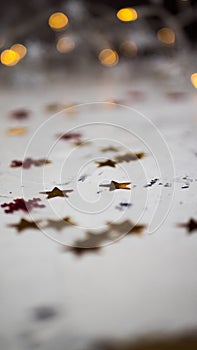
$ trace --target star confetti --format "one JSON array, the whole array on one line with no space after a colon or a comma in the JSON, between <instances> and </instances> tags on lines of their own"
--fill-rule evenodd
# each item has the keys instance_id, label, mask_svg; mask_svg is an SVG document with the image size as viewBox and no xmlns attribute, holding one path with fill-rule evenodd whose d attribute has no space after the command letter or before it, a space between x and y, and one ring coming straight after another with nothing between
<instances>
[{"instance_id":1,"label":"star confetti","mask_svg":"<svg viewBox=\"0 0 197 350\"><path fill-rule=\"evenodd\" d=\"M77 225L69 218L71 217L64 217L63 219L57 220L49 219L47 220L47 224L43 227L46 228L52 228L58 231L60 231L66 227L74 225Z\"/></svg>"},{"instance_id":2,"label":"star confetti","mask_svg":"<svg viewBox=\"0 0 197 350\"><path fill-rule=\"evenodd\" d=\"M9 227L17 228L15 229L19 232L23 231L27 229L35 229L39 230L38 223L39 225L39 221L30 221L26 219L22 218L19 222L20 223L14 224L10 224Z\"/></svg>"},{"instance_id":3,"label":"star confetti","mask_svg":"<svg viewBox=\"0 0 197 350\"><path fill-rule=\"evenodd\" d=\"M62 140L67 141L71 141L69 140L73 141L73 140L77 142L80 141L81 141L81 137L82 137L81 133L77 132L67 132L69 133L60 134L56 136Z\"/></svg>"},{"instance_id":4,"label":"star confetti","mask_svg":"<svg viewBox=\"0 0 197 350\"><path fill-rule=\"evenodd\" d=\"M166 97L170 99L175 101L180 100L181 100L187 96L187 94L183 91L171 91L170 93L170 91L166 93Z\"/></svg>"},{"instance_id":5,"label":"star confetti","mask_svg":"<svg viewBox=\"0 0 197 350\"><path fill-rule=\"evenodd\" d=\"M101 184L100 187L105 187L109 188L110 191L113 191L117 189L123 189L130 190L132 189L127 186L131 184L131 182L128 182L120 183L113 180L112 180L110 184Z\"/></svg>"},{"instance_id":6,"label":"star confetti","mask_svg":"<svg viewBox=\"0 0 197 350\"><path fill-rule=\"evenodd\" d=\"M91 142L87 141L76 141L72 144L75 146L80 147L89 145Z\"/></svg>"},{"instance_id":7,"label":"star confetti","mask_svg":"<svg viewBox=\"0 0 197 350\"><path fill-rule=\"evenodd\" d=\"M22 167L24 169L28 169L32 166L38 167L41 166L48 164L52 163L51 162L50 160L44 159L38 159L36 160L31 158L27 158L23 161L13 160L10 166L11 168Z\"/></svg>"},{"instance_id":8,"label":"star confetti","mask_svg":"<svg viewBox=\"0 0 197 350\"><path fill-rule=\"evenodd\" d=\"M96 247L94 248L86 248L74 247L73 247L66 248L66 251L69 251L75 254L76 255L80 256L88 253L98 253L96 252L100 251L101 248Z\"/></svg>"},{"instance_id":9,"label":"star confetti","mask_svg":"<svg viewBox=\"0 0 197 350\"><path fill-rule=\"evenodd\" d=\"M188 222L177 225L180 227L186 228L189 234L190 233L194 231L197 230L197 220L196 220L192 218L189 220L188 221Z\"/></svg>"},{"instance_id":10,"label":"star confetti","mask_svg":"<svg viewBox=\"0 0 197 350\"><path fill-rule=\"evenodd\" d=\"M102 148L101 151L104 152L118 152L118 149L112 146L108 146L110 147Z\"/></svg>"},{"instance_id":11,"label":"star confetti","mask_svg":"<svg viewBox=\"0 0 197 350\"><path fill-rule=\"evenodd\" d=\"M96 252L101 249L101 246L107 243L109 243L120 238L120 237L133 234L137 234L137 235L141 234L146 227L146 225L139 224L135 225L134 223L129 220L126 220L120 223L114 223L108 222L107 225L107 229L104 230L98 233L94 233L90 231L87 231L84 239L74 241L73 246L73 247L66 248L66 252L68 250L78 255L82 255L86 253L92 252Z\"/></svg>"},{"instance_id":12,"label":"star confetti","mask_svg":"<svg viewBox=\"0 0 197 350\"><path fill-rule=\"evenodd\" d=\"M116 162L113 161L109 159L103 162L95 162L97 163L99 168L102 167L108 166L111 167L115 167L116 166Z\"/></svg>"},{"instance_id":13,"label":"star confetti","mask_svg":"<svg viewBox=\"0 0 197 350\"><path fill-rule=\"evenodd\" d=\"M40 204L38 203L42 200L39 198L34 198L30 200L26 201L22 198L17 198L13 202L7 203L5 203L0 206L3 208L9 208L4 210L5 213L12 213L15 211L21 210L25 212L29 212L30 211L34 208L44 208L45 206L44 204Z\"/></svg>"},{"instance_id":14,"label":"star confetti","mask_svg":"<svg viewBox=\"0 0 197 350\"><path fill-rule=\"evenodd\" d=\"M134 223L129 220L126 220L121 223L114 223L108 222L109 230L118 232L118 234L123 234L127 235L134 234L141 234L142 232L146 227L146 225L138 224L135 225Z\"/></svg>"},{"instance_id":15,"label":"star confetti","mask_svg":"<svg viewBox=\"0 0 197 350\"><path fill-rule=\"evenodd\" d=\"M56 103L53 103L46 105L46 110L47 112L51 112L56 113L66 109L67 109L69 110L65 112L67 112L71 110L72 110L73 113L73 111L76 104L77 103L73 104L75 103L66 104Z\"/></svg>"},{"instance_id":16,"label":"star confetti","mask_svg":"<svg viewBox=\"0 0 197 350\"><path fill-rule=\"evenodd\" d=\"M56 197L67 197L68 199L68 195L67 194L71 192L73 192L73 190L61 190L57 187L54 187L53 190L49 191L39 192L42 194L47 194L47 199L50 199Z\"/></svg>"},{"instance_id":17,"label":"star confetti","mask_svg":"<svg viewBox=\"0 0 197 350\"><path fill-rule=\"evenodd\" d=\"M21 135L25 133L26 133L27 129L22 127L18 127L14 128L11 128L7 130L7 135L12 136Z\"/></svg>"},{"instance_id":18,"label":"star confetti","mask_svg":"<svg viewBox=\"0 0 197 350\"><path fill-rule=\"evenodd\" d=\"M29 110L23 109L18 109L16 110L11 112L10 115L13 118L18 120L22 120L27 118L29 116L30 112Z\"/></svg>"},{"instance_id":19,"label":"star confetti","mask_svg":"<svg viewBox=\"0 0 197 350\"><path fill-rule=\"evenodd\" d=\"M118 163L126 162L135 161L144 157L145 156L144 152L141 152L137 153L127 153L123 155L120 155L115 157L115 161Z\"/></svg>"}]
</instances>

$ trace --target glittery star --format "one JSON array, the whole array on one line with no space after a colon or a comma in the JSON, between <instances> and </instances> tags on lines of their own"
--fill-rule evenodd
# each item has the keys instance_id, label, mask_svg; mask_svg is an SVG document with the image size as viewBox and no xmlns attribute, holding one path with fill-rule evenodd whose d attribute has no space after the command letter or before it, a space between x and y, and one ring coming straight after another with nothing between
<instances>
[{"instance_id":1,"label":"glittery star","mask_svg":"<svg viewBox=\"0 0 197 350\"><path fill-rule=\"evenodd\" d=\"M98 165L98 167L102 167L106 166L115 167L116 166L116 162L113 161L109 159L103 162L96 162Z\"/></svg>"},{"instance_id":2,"label":"glittery star","mask_svg":"<svg viewBox=\"0 0 197 350\"><path fill-rule=\"evenodd\" d=\"M39 192L42 194L47 194L47 199L48 199L56 197L68 197L67 193L69 193L73 191L74 190L60 190L58 187L54 187L53 190L49 191Z\"/></svg>"},{"instance_id":3,"label":"glittery star","mask_svg":"<svg viewBox=\"0 0 197 350\"><path fill-rule=\"evenodd\" d=\"M132 189L127 186L131 184L131 182L120 183L112 180L110 184L104 184L102 185L101 183L100 187L108 187L110 191L113 191L117 189L125 189L130 190Z\"/></svg>"}]
</instances>

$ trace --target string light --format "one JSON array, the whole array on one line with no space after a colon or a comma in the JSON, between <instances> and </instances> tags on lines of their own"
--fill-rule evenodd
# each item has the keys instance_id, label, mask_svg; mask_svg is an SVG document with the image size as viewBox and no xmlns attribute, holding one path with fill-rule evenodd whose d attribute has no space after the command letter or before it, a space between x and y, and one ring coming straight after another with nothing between
<instances>
[{"instance_id":1,"label":"string light","mask_svg":"<svg viewBox=\"0 0 197 350\"><path fill-rule=\"evenodd\" d=\"M65 28L68 23L68 18L64 13L60 12L55 12L57 13L53 13L49 18L48 23L51 28L55 30L59 30Z\"/></svg>"},{"instance_id":2,"label":"string light","mask_svg":"<svg viewBox=\"0 0 197 350\"><path fill-rule=\"evenodd\" d=\"M170 45L174 44L175 40L175 34L173 30L169 28L161 28L157 33L157 37L161 42L165 44Z\"/></svg>"},{"instance_id":3,"label":"string light","mask_svg":"<svg viewBox=\"0 0 197 350\"><path fill-rule=\"evenodd\" d=\"M117 18L122 21L127 22L131 21L135 21L138 17L137 11L133 8L124 8L120 9L117 13Z\"/></svg>"},{"instance_id":4,"label":"string light","mask_svg":"<svg viewBox=\"0 0 197 350\"><path fill-rule=\"evenodd\" d=\"M99 54L99 59L101 63L102 64L106 66L113 66L117 64L119 60L119 59L118 55L116 51L111 49L106 49L102 50Z\"/></svg>"},{"instance_id":5,"label":"string light","mask_svg":"<svg viewBox=\"0 0 197 350\"><path fill-rule=\"evenodd\" d=\"M191 81L194 87L197 88L197 73L193 73L191 76Z\"/></svg>"},{"instance_id":6,"label":"string light","mask_svg":"<svg viewBox=\"0 0 197 350\"><path fill-rule=\"evenodd\" d=\"M20 56L20 60L21 59L26 55L27 51L26 47L24 45L20 44L16 44L12 45L10 49L17 53L18 53L18 55Z\"/></svg>"},{"instance_id":7,"label":"string light","mask_svg":"<svg viewBox=\"0 0 197 350\"><path fill-rule=\"evenodd\" d=\"M57 50L61 53L66 53L73 50L75 46L75 43L72 38L71 38L67 36L63 36L59 38L56 46Z\"/></svg>"},{"instance_id":8,"label":"string light","mask_svg":"<svg viewBox=\"0 0 197 350\"><path fill-rule=\"evenodd\" d=\"M16 52L10 49L9 49L2 51L1 56L1 63L7 66L13 66L17 64L19 62L20 58L19 54Z\"/></svg>"}]
</instances>

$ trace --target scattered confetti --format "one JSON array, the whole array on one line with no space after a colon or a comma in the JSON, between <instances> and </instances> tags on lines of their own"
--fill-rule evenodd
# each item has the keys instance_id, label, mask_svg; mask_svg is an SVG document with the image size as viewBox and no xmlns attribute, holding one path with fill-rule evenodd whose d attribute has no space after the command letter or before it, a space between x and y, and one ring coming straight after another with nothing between
<instances>
[{"instance_id":1,"label":"scattered confetti","mask_svg":"<svg viewBox=\"0 0 197 350\"><path fill-rule=\"evenodd\" d=\"M31 158L27 158L23 161L13 160L10 166L12 168L19 167L23 167L23 169L27 169L31 168L32 164L33 165L37 167L42 166L47 164L51 164L51 161L46 159L39 159L35 160Z\"/></svg>"},{"instance_id":2,"label":"scattered confetti","mask_svg":"<svg viewBox=\"0 0 197 350\"><path fill-rule=\"evenodd\" d=\"M108 146L110 147L102 148L101 151L104 152L118 152L119 151L118 148L112 147L114 146Z\"/></svg>"},{"instance_id":3,"label":"scattered confetti","mask_svg":"<svg viewBox=\"0 0 197 350\"><path fill-rule=\"evenodd\" d=\"M127 153L123 155L120 155L115 157L115 161L118 163L126 162L135 161L144 157L145 155L145 153L141 152L137 153Z\"/></svg>"},{"instance_id":4,"label":"scattered confetti","mask_svg":"<svg viewBox=\"0 0 197 350\"><path fill-rule=\"evenodd\" d=\"M107 225L107 229L98 233L94 233L90 231L87 231L84 239L74 241L73 246L73 247L66 248L66 252L68 250L78 255L81 255L90 252L96 252L101 249L101 246L112 241L117 239L124 235L137 234L137 235L142 233L142 232L146 227L146 225L134 225L130 220L126 220L120 223L114 223L108 222Z\"/></svg>"},{"instance_id":5,"label":"scattered confetti","mask_svg":"<svg viewBox=\"0 0 197 350\"><path fill-rule=\"evenodd\" d=\"M78 182L84 182L88 176L89 175L82 175L78 180Z\"/></svg>"},{"instance_id":6,"label":"scattered confetti","mask_svg":"<svg viewBox=\"0 0 197 350\"><path fill-rule=\"evenodd\" d=\"M7 131L7 135L12 136L21 135L25 133L26 133L27 129L22 127L18 127L14 128L9 128Z\"/></svg>"},{"instance_id":7,"label":"scattered confetti","mask_svg":"<svg viewBox=\"0 0 197 350\"><path fill-rule=\"evenodd\" d=\"M44 208L45 206L44 204L40 204L38 203L42 200L39 198L34 198L31 200L26 201L22 198L18 198L13 201L14 202L6 203L2 204L1 207L4 208L9 208L4 210L5 213L12 213L15 211L21 210L25 212L29 212L30 211L34 208Z\"/></svg>"},{"instance_id":8,"label":"scattered confetti","mask_svg":"<svg viewBox=\"0 0 197 350\"><path fill-rule=\"evenodd\" d=\"M181 100L186 97L186 93L185 92L177 91L170 91L172 92L167 92L166 95L166 97L172 100L178 101L176 100Z\"/></svg>"},{"instance_id":9,"label":"scattered confetti","mask_svg":"<svg viewBox=\"0 0 197 350\"><path fill-rule=\"evenodd\" d=\"M56 197L70 197L67 194L71 192L73 192L73 190L61 190L57 187L54 187L53 190L49 191L39 192L42 194L47 194L47 199L53 198Z\"/></svg>"},{"instance_id":10,"label":"scattered confetti","mask_svg":"<svg viewBox=\"0 0 197 350\"><path fill-rule=\"evenodd\" d=\"M157 178L153 179L151 179L151 181L147 184L143 187L150 187L156 183L156 182L160 180Z\"/></svg>"},{"instance_id":11,"label":"scattered confetti","mask_svg":"<svg viewBox=\"0 0 197 350\"><path fill-rule=\"evenodd\" d=\"M102 249L100 248L86 248L74 247L70 247L65 249L67 250L65 251L69 251L75 254L76 255L80 256L88 253L96 253Z\"/></svg>"},{"instance_id":12,"label":"scattered confetti","mask_svg":"<svg viewBox=\"0 0 197 350\"><path fill-rule=\"evenodd\" d=\"M113 191L117 189L125 189L130 190L132 189L127 186L131 184L131 182L121 183L117 182L112 180L110 184L101 184L100 187L105 187L109 188L110 191Z\"/></svg>"},{"instance_id":13,"label":"scattered confetti","mask_svg":"<svg viewBox=\"0 0 197 350\"><path fill-rule=\"evenodd\" d=\"M17 228L15 229L19 232L23 231L27 229L35 229L39 230L39 229L38 225L40 221L30 221L26 219L22 218L19 222L20 223L14 224L10 224L9 227Z\"/></svg>"},{"instance_id":14,"label":"scattered confetti","mask_svg":"<svg viewBox=\"0 0 197 350\"><path fill-rule=\"evenodd\" d=\"M66 227L76 225L70 218L71 217L65 217L65 218L58 220L49 219L47 220L47 224L43 227L46 228L52 228L58 231L60 231Z\"/></svg>"},{"instance_id":15,"label":"scattered confetti","mask_svg":"<svg viewBox=\"0 0 197 350\"><path fill-rule=\"evenodd\" d=\"M22 120L28 118L30 114L30 111L25 109L17 109L19 110L12 111L10 114L11 117L18 120Z\"/></svg>"},{"instance_id":16,"label":"scattered confetti","mask_svg":"<svg viewBox=\"0 0 197 350\"><path fill-rule=\"evenodd\" d=\"M116 162L113 161L109 159L103 162L95 162L97 163L99 168L102 167L107 166L111 167L115 167L116 166Z\"/></svg>"},{"instance_id":17,"label":"scattered confetti","mask_svg":"<svg viewBox=\"0 0 197 350\"><path fill-rule=\"evenodd\" d=\"M120 202L118 206L114 207L117 209L121 211L125 208L128 208L132 206L132 204L130 203L124 202Z\"/></svg>"},{"instance_id":18,"label":"scattered confetti","mask_svg":"<svg viewBox=\"0 0 197 350\"><path fill-rule=\"evenodd\" d=\"M196 220L192 218L188 221L188 222L177 225L180 227L186 228L189 234L190 233L194 231L197 230L197 220Z\"/></svg>"},{"instance_id":19,"label":"scattered confetti","mask_svg":"<svg viewBox=\"0 0 197 350\"><path fill-rule=\"evenodd\" d=\"M39 306L41 307L37 307L33 310L33 314L35 321L47 321L52 319L56 317L58 314L57 310L49 306Z\"/></svg>"},{"instance_id":20,"label":"scattered confetti","mask_svg":"<svg viewBox=\"0 0 197 350\"><path fill-rule=\"evenodd\" d=\"M81 133L75 132L71 133L71 132L67 133L57 135L57 137L61 139L62 140L68 141L72 140L76 140L77 142L80 141L81 143L81 137L82 137Z\"/></svg>"}]
</instances>

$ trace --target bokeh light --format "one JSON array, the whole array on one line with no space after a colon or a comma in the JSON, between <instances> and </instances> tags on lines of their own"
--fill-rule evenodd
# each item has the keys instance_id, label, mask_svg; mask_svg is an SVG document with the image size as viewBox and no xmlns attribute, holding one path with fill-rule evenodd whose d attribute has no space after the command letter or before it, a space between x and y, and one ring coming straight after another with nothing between
<instances>
[{"instance_id":1,"label":"bokeh light","mask_svg":"<svg viewBox=\"0 0 197 350\"><path fill-rule=\"evenodd\" d=\"M175 34L173 30L169 28L165 27L163 28L162 28L157 32L157 36L158 40L159 40L163 43L169 45L170 45L174 44L175 40Z\"/></svg>"},{"instance_id":2,"label":"bokeh light","mask_svg":"<svg viewBox=\"0 0 197 350\"><path fill-rule=\"evenodd\" d=\"M15 44L13 45L12 45L10 49L19 54L21 60L25 55L26 55L27 51L26 47L24 45L20 44Z\"/></svg>"},{"instance_id":3,"label":"bokeh light","mask_svg":"<svg viewBox=\"0 0 197 350\"><path fill-rule=\"evenodd\" d=\"M102 50L99 54L99 59L101 63L102 64L106 66L113 66L117 64L119 60L119 59L118 55L116 51L111 49L106 49Z\"/></svg>"},{"instance_id":4,"label":"bokeh light","mask_svg":"<svg viewBox=\"0 0 197 350\"><path fill-rule=\"evenodd\" d=\"M59 30L64 28L68 23L68 18L64 13L60 12L55 12L57 13L53 13L49 18L48 23L51 28L55 30Z\"/></svg>"},{"instance_id":5,"label":"bokeh light","mask_svg":"<svg viewBox=\"0 0 197 350\"><path fill-rule=\"evenodd\" d=\"M135 57L137 54L137 46L135 42L131 41L126 41L122 43L121 43L120 47L120 51L124 56L131 57Z\"/></svg>"},{"instance_id":6,"label":"bokeh light","mask_svg":"<svg viewBox=\"0 0 197 350\"><path fill-rule=\"evenodd\" d=\"M1 57L1 63L4 65L8 66L12 66L16 65L19 61L20 59L20 55L16 52L10 49L8 49L3 51L2 50Z\"/></svg>"},{"instance_id":7,"label":"bokeh light","mask_svg":"<svg viewBox=\"0 0 197 350\"><path fill-rule=\"evenodd\" d=\"M66 53L72 51L75 47L75 43L73 39L71 37L67 36L63 36L59 38L56 46L57 50L61 53Z\"/></svg>"},{"instance_id":8,"label":"bokeh light","mask_svg":"<svg viewBox=\"0 0 197 350\"><path fill-rule=\"evenodd\" d=\"M120 9L117 13L117 18L122 21L127 22L136 20L138 18L137 11L133 8L124 8Z\"/></svg>"},{"instance_id":9,"label":"bokeh light","mask_svg":"<svg viewBox=\"0 0 197 350\"><path fill-rule=\"evenodd\" d=\"M197 73L193 73L191 76L191 81L194 87L197 88Z\"/></svg>"}]
</instances>

